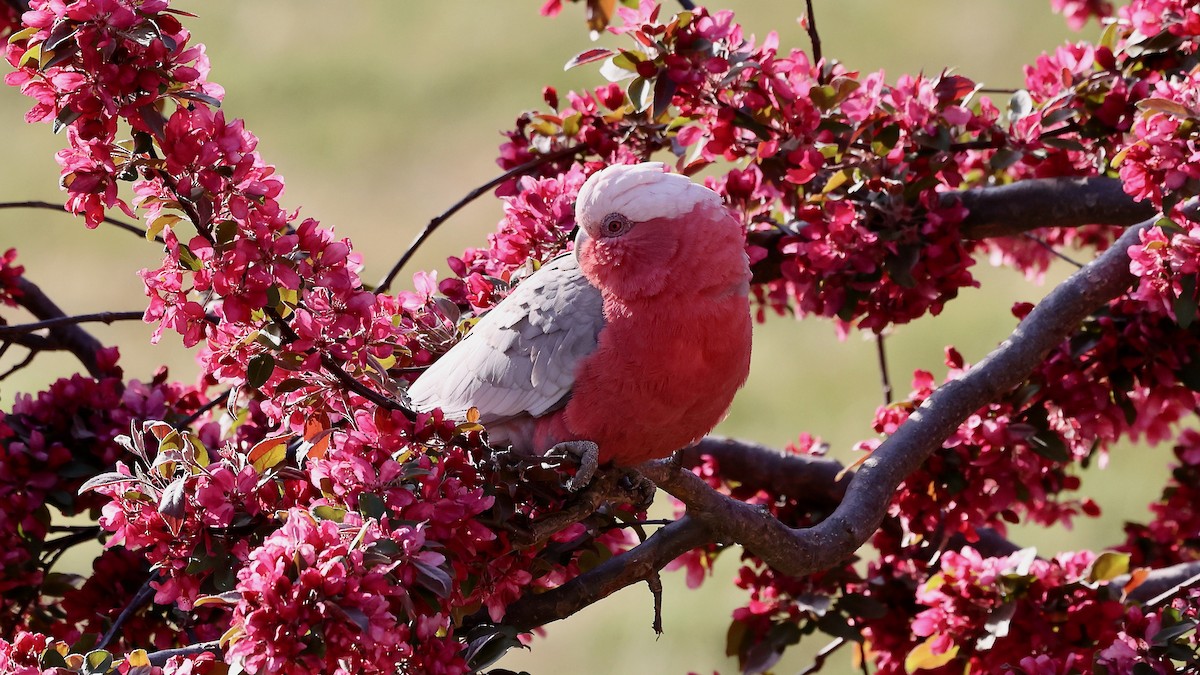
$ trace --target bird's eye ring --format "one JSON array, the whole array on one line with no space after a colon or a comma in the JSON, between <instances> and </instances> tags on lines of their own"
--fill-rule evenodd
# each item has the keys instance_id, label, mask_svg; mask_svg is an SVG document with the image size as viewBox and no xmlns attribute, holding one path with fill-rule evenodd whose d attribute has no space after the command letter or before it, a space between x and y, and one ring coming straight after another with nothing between
<instances>
[{"instance_id":1,"label":"bird's eye ring","mask_svg":"<svg viewBox=\"0 0 1200 675\"><path fill-rule=\"evenodd\" d=\"M626 217L619 213L610 213L603 218L601 222L601 233L607 237L616 237L628 231L633 223Z\"/></svg>"}]
</instances>

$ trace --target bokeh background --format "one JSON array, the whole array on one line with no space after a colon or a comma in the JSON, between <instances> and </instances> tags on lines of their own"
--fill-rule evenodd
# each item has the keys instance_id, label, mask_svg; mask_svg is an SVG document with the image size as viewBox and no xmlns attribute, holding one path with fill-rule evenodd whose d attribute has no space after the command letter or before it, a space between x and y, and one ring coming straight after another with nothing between
<instances>
[{"instance_id":1,"label":"bokeh background","mask_svg":"<svg viewBox=\"0 0 1200 675\"><path fill-rule=\"evenodd\" d=\"M593 65L564 72L561 64L590 45L580 5L570 4L553 20L538 16L539 0L501 2L360 0L348 4L310 0L181 0L175 6L202 15L188 22L197 40L208 45L213 80L226 87L225 114L244 118L261 140L259 151L287 180L286 204L350 237L366 260L365 280L377 281L423 225L470 190L500 173L494 162L501 134L521 111L541 106L541 88L588 88L604 82ZM1100 28L1092 23L1080 34L1071 33L1045 0L906 0L816 0L816 18L825 54L855 70L937 74L947 67L994 87L1020 87L1023 65L1067 40L1094 39ZM827 441L834 456L853 460L852 444L871 436L870 421L882 398L874 342L856 334L841 342L828 322L775 317L757 329L751 378L719 432L781 447L807 431ZM696 592L686 591L680 574L665 576L664 635L651 633L652 599L644 586L630 589L551 627L531 650L511 653L499 665L536 674L736 672L736 663L723 654L729 615L745 598L731 583L738 552L730 550L719 562L712 581ZM157 265L162 250L112 227L88 232L79 219L46 211L0 210L0 247L17 246L28 275L71 313L144 308L137 269ZM1008 309L1017 300L1035 301L1070 269L1054 270L1042 286L982 261L975 269L983 287L966 291L941 314L901 328L887 338L892 384L903 398L915 367L944 375L943 348L953 343L973 363L995 346L1016 325ZM1070 530L1015 529L1011 537L1042 552L1104 547L1120 540L1123 520L1143 518L1165 475L1166 449L1126 448L1114 453L1107 471L1090 470L1083 486L1105 513ZM64 142L45 126L29 127L20 118L28 104L15 90L0 91L4 162L0 162L0 202L36 199L62 202L53 154ZM103 343L120 345L127 374L145 379L164 363L181 380L195 378L191 357L172 335L152 347L147 326L134 322L94 328ZM412 270L443 269L446 256L480 243L500 218L500 203L489 194L453 218L431 239L397 285L406 285ZM805 3L722 0L709 3L710 10L732 9L748 32L761 36L776 29L784 48L809 46L798 20ZM79 369L69 356L47 355L0 384L0 405ZM799 672L824 641L817 635L785 658L776 672ZM831 660L825 672L850 672L848 649ZM12 354L0 360L0 371L15 362ZM9 322L29 320L6 309ZM600 43L620 44L607 34Z\"/></svg>"}]
</instances>

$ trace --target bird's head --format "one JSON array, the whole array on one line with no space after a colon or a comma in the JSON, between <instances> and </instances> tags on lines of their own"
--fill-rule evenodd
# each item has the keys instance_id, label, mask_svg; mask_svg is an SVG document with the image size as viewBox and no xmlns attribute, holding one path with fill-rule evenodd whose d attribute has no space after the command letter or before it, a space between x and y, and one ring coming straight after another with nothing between
<instances>
[{"instance_id":1,"label":"bird's head","mask_svg":"<svg viewBox=\"0 0 1200 675\"><path fill-rule=\"evenodd\" d=\"M656 161L632 165L613 165L593 174L582 186L576 204L576 221L579 227L575 248L582 267L592 281L621 295L648 296L656 294L669 284L672 275L692 266L679 258L693 258L700 252L695 249L713 246L732 247L731 257L742 256L740 225L724 207L718 194L684 176L670 172L666 165ZM605 283L597 283L600 276Z\"/></svg>"}]
</instances>

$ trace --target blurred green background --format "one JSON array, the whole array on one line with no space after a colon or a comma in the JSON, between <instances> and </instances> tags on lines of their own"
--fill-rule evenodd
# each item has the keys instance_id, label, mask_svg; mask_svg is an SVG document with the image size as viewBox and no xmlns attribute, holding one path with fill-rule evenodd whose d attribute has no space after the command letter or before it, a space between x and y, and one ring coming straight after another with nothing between
<instances>
[{"instance_id":1,"label":"blurred green background","mask_svg":"<svg viewBox=\"0 0 1200 675\"><path fill-rule=\"evenodd\" d=\"M384 0L332 3L313 0L208 0L176 3L202 17L187 22L212 59L211 79L226 87L225 114L244 118L261 140L259 151L288 181L286 204L350 237L367 262L366 280L376 281L426 222L499 171L494 162L501 134L522 110L541 106L541 87L580 88L602 83L594 66L563 72L566 59L590 46L580 5L568 4L557 19L539 17L540 0L517 2L399 2ZM1020 87L1023 65L1066 40L1096 37L1096 24L1072 35L1044 0L816 1L816 18L825 53L853 69L936 75L947 67L994 87ZM828 322L775 318L757 328L752 377L719 432L782 447L804 430L825 439L839 459L852 458L851 445L871 436L870 421L882 398L874 343L855 334L842 343ZM745 601L731 583L736 553L721 559L713 582L687 593L680 575L667 575L663 637L653 636L651 597L644 587L631 588L550 628L530 651L510 654L499 665L535 673L667 673L737 671L723 649L730 611ZM112 227L88 232L78 219L50 212L0 210L0 244L18 247L29 276L71 313L145 308L137 269L158 264L160 249ZM955 344L970 362L977 361L1012 330L1011 303L1039 298L1047 289L981 261L976 270L984 288L967 290L940 315L901 328L887 340L893 385L903 398L915 367L943 376L942 348ZM1110 469L1088 477L1084 487L1105 509L1101 519L1077 523L1075 530L1018 530L1013 538L1045 553L1106 546L1121 539L1120 522L1143 517L1165 474L1166 448L1114 451ZM0 201L39 199L61 202L53 153L64 143L46 127L22 124L26 101L11 89L0 95L6 161L0 163ZM148 343L150 328L135 322L94 328L102 342L120 345L127 374L146 379L164 362L185 381L195 377L191 358L170 334L156 347ZM444 257L481 242L500 217L500 203L489 195L456 216L428 243L398 285L417 269L444 268ZM733 9L750 34L778 30L783 48L809 46L797 19L805 4L727 0L708 7ZM49 354L0 385L0 402L7 406L16 392L38 391L53 379L78 370L72 359ZM787 656L776 672L800 671L825 641L817 637ZM832 659L825 672L850 671L848 652ZM1050 274L1048 284L1070 272L1060 268ZM15 362L12 354L0 361L0 370ZM9 322L28 320L7 312Z\"/></svg>"}]
</instances>

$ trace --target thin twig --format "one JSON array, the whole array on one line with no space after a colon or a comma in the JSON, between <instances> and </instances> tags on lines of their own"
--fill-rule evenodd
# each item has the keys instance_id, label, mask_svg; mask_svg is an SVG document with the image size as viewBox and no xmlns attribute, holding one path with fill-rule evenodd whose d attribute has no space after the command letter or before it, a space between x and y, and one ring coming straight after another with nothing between
<instances>
[{"instance_id":1,"label":"thin twig","mask_svg":"<svg viewBox=\"0 0 1200 675\"><path fill-rule=\"evenodd\" d=\"M224 394L214 397L180 422L177 426L181 429L190 427L197 419L214 408L227 398L229 391L228 389Z\"/></svg>"},{"instance_id":2,"label":"thin twig","mask_svg":"<svg viewBox=\"0 0 1200 675\"><path fill-rule=\"evenodd\" d=\"M76 324L69 323L50 327L51 338L74 355L85 367L90 375L97 377L103 375L97 360L97 352L104 347L96 338ZM16 281L20 293L16 298L18 303L36 317L44 321L68 316L39 287L23 275Z\"/></svg>"},{"instance_id":3,"label":"thin twig","mask_svg":"<svg viewBox=\"0 0 1200 675\"><path fill-rule=\"evenodd\" d=\"M1035 243L1044 248L1056 257L1072 265L1077 268L1082 268L1083 264L1062 253L1054 247L1040 238L1035 236L1028 232L1020 234L1022 237Z\"/></svg>"},{"instance_id":4,"label":"thin twig","mask_svg":"<svg viewBox=\"0 0 1200 675\"><path fill-rule=\"evenodd\" d=\"M207 652L215 653L219 658L222 652L219 640L210 642L200 643L179 648L167 649L149 653L148 658L151 664L157 666L162 667L172 656L189 656L198 655Z\"/></svg>"},{"instance_id":5,"label":"thin twig","mask_svg":"<svg viewBox=\"0 0 1200 675\"><path fill-rule=\"evenodd\" d=\"M885 337L881 332L875 335L876 350L879 368L880 370L881 384L885 406L890 406L893 401L893 388L891 384L888 366L885 344Z\"/></svg>"},{"instance_id":6,"label":"thin twig","mask_svg":"<svg viewBox=\"0 0 1200 675\"><path fill-rule=\"evenodd\" d=\"M52 210L64 213L69 213L63 204L57 204L49 202L39 201L22 201L18 202L0 202L0 209L12 209L23 208ZM146 234L145 230L137 226L105 215L102 220L106 223L135 234L145 239ZM156 236L154 240L162 243L161 237Z\"/></svg>"},{"instance_id":7,"label":"thin twig","mask_svg":"<svg viewBox=\"0 0 1200 675\"><path fill-rule=\"evenodd\" d=\"M40 353L40 350L30 350L28 354L20 361L1 374L0 375L0 381L2 381L30 365L34 360L36 356Z\"/></svg>"},{"instance_id":8,"label":"thin twig","mask_svg":"<svg viewBox=\"0 0 1200 675\"><path fill-rule=\"evenodd\" d=\"M695 9L696 5L690 0L678 0L679 3L684 10L691 11Z\"/></svg>"},{"instance_id":9,"label":"thin twig","mask_svg":"<svg viewBox=\"0 0 1200 675\"><path fill-rule=\"evenodd\" d=\"M439 226L464 207L488 191L516 176L523 175L544 164L577 154L586 148L582 145L573 145L537 157L513 168L471 191L448 209L431 220L416 237L394 265L375 287L375 293L384 293L389 289L395 278L424 242L437 230Z\"/></svg>"},{"instance_id":10,"label":"thin twig","mask_svg":"<svg viewBox=\"0 0 1200 675\"><path fill-rule=\"evenodd\" d=\"M319 356L323 367L349 390L360 395L381 408L402 412L406 418L412 421L416 421L416 413L399 402L384 395L364 385L352 376L328 354L321 352ZM273 308L268 308L264 311L280 330L285 340L289 343L297 341L299 337L287 322Z\"/></svg>"},{"instance_id":11,"label":"thin twig","mask_svg":"<svg viewBox=\"0 0 1200 675\"><path fill-rule=\"evenodd\" d=\"M823 668L828 657L847 643L846 638L838 637L823 647L814 655L814 659L812 664L804 670L797 675L811 675L818 672Z\"/></svg>"},{"instance_id":12,"label":"thin twig","mask_svg":"<svg viewBox=\"0 0 1200 675\"><path fill-rule=\"evenodd\" d=\"M121 312L103 312L80 315L62 316L31 323L0 326L0 339L28 333L39 330L67 325L74 325L93 322L111 324L117 321L140 320L145 316L143 311L123 311Z\"/></svg>"},{"instance_id":13,"label":"thin twig","mask_svg":"<svg viewBox=\"0 0 1200 675\"><path fill-rule=\"evenodd\" d=\"M813 65L820 68L820 63L822 59L822 53L821 42L815 21L815 14L812 0L805 0L807 12L806 30L810 38L812 44L813 56Z\"/></svg>"},{"instance_id":14,"label":"thin twig","mask_svg":"<svg viewBox=\"0 0 1200 675\"><path fill-rule=\"evenodd\" d=\"M159 576L157 571L150 574L133 596L95 646L96 649L104 649L116 636L122 626L153 597L156 591L151 585Z\"/></svg>"}]
</instances>

